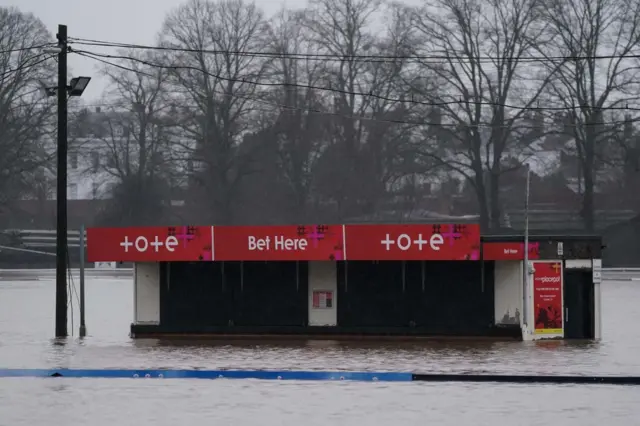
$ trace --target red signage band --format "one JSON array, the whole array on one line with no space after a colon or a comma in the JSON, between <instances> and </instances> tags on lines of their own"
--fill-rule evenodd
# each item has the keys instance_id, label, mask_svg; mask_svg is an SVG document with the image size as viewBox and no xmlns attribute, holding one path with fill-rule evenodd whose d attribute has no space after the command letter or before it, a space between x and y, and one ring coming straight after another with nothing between
<instances>
[{"instance_id":1,"label":"red signage band","mask_svg":"<svg viewBox=\"0 0 640 426\"><path fill-rule=\"evenodd\" d=\"M92 228L88 230L88 262L118 261L129 262L178 261L300 261L347 260L479 260L480 230L478 225L443 224L439 225L321 225L287 226L214 226L151 227L131 228Z\"/></svg>"},{"instance_id":2,"label":"red signage band","mask_svg":"<svg viewBox=\"0 0 640 426\"><path fill-rule=\"evenodd\" d=\"M306 226L266 226L214 227L214 260L224 261L297 260L317 261L324 260L344 260L343 225L308 225Z\"/></svg>"},{"instance_id":3,"label":"red signage band","mask_svg":"<svg viewBox=\"0 0 640 426\"><path fill-rule=\"evenodd\" d=\"M177 226L175 227L148 227L126 228L88 228L87 233L87 259L91 262L109 262L113 261L126 262L188 261L213 260L212 253L212 226Z\"/></svg>"},{"instance_id":4,"label":"red signage band","mask_svg":"<svg viewBox=\"0 0 640 426\"><path fill-rule=\"evenodd\" d=\"M441 225L345 225L347 260L479 260L480 246L480 225L470 225L445 224Z\"/></svg>"},{"instance_id":5,"label":"red signage band","mask_svg":"<svg viewBox=\"0 0 640 426\"><path fill-rule=\"evenodd\" d=\"M514 242L487 242L482 244L482 256L483 260L524 260L524 243ZM539 249L540 247L540 242L528 242L529 251L528 255L529 259L539 259L540 255Z\"/></svg>"}]
</instances>

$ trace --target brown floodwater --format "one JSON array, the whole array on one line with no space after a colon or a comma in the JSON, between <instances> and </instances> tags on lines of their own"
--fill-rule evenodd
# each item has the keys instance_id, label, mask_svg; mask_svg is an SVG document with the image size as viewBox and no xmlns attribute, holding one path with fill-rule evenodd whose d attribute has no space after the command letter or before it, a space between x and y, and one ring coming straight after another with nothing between
<instances>
[{"instance_id":1,"label":"brown floodwater","mask_svg":"<svg viewBox=\"0 0 640 426\"><path fill-rule=\"evenodd\" d=\"M566 425L631 425L640 415L640 387L550 385L311 382L278 382L247 380L212 380L54 379L0 379L0 426L37 425L190 425L302 425L442 425L546 425L557 422ZM51 339L54 329L54 283L51 279L31 280L27 277L18 281L0 280L0 368L202 368L441 372L521 373L558 374L612 374L640 376L640 311L634 302L640 299L640 281L611 281L602 284L604 340L594 343L461 342L377 343L369 342L180 341L130 340L127 332L133 315L133 289L129 279L94 278L87 281L87 324L89 336L83 340L72 337L62 344ZM77 336L77 299L74 293L73 328Z\"/></svg>"}]
</instances>

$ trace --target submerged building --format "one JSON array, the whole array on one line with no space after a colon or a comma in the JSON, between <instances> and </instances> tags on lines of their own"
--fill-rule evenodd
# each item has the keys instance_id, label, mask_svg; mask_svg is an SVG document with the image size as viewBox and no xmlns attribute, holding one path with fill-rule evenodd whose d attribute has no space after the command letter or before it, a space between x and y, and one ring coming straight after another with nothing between
<instances>
[{"instance_id":1,"label":"submerged building","mask_svg":"<svg viewBox=\"0 0 640 426\"><path fill-rule=\"evenodd\" d=\"M599 237L537 236L530 238L527 255L529 277L525 279L525 252L523 236L481 236L479 226L474 224L383 225L227 226L200 226L121 228L92 228L87 231L87 259L91 262L134 262L135 309L131 335L137 338L179 336L283 336L326 339L379 338L483 337L531 340L548 338L596 339L601 337L600 315L601 241Z\"/></svg>"}]
</instances>

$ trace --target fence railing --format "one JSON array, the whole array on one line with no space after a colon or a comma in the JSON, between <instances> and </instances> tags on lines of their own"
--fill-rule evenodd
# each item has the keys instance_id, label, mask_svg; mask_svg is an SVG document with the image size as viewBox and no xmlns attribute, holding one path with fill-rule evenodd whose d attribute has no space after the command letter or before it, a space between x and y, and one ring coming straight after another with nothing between
<instances>
[{"instance_id":1,"label":"fence railing","mask_svg":"<svg viewBox=\"0 0 640 426\"><path fill-rule=\"evenodd\" d=\"M92 278L104 277L123 278L133 277L133 268L123 267L118 269L112 265L89 263L85 271L87 277ZM47 278L51 278L55 277L55 269L0 269L0 279L17 279L29 277ZM603 268L602 275L604 281L640 281L640 268ZM78 268L70 270L74 276L79 274Z\"/></svg>"},{"instance_id":2,"label":"fence railing","mask_svg":"<svg viewBox=\"0 0 640 426\"><path fill-rule=\"evenodd\" d=\"M603 268L602 272L602 276L603 280L622 281L640 281L640 268L627 267L623 268Z\"/></svg>"},{"instance_id":3,"label":"fence railing","mask_svg":"<svg viewBox=\"0 0 640 426\"><path fill-rule=\"evenodd\" d=\"M15 239L18 244L25 248L48 248L56 246L56 230L0 230L0 234L4 234L5 239ZM79 247L80 230L68 230L67 234L68 244L69 247Z\"/></svg>"},{"instance_id":4,"label":"fence railing","mask_svg":"<svg viewBox=\"0 0 640 426\"><path fill-rule=\"evenodd\" d=\"M6 280L13 281L37 279L54 279L56 275L56 269L0 269L0 280ZM112 268L98 269L89 267L85 269L85 277L90 278L133 278L133 268ZM79 277L79 269L71 269L71 273L73 277Z\"/></svg>"}]
</instances>

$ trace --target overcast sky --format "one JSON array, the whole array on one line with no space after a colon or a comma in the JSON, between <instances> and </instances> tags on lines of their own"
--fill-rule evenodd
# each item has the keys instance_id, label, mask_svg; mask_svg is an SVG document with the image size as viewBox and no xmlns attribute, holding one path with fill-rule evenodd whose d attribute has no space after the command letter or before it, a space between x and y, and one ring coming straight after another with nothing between
<instances>
[{"instance_id":1,"label":"overcast sky","mask_svg":"<svg viewBox=\"0 0 640 426\"><path fill-rule=\"evenodd\" d=\"M170 11L184 2L177 0L0 0L0 6L14 6L23 11L31 12L41 19L55 37L58 24L68 25L68 36L73 37L104 40L126 43L153 44L160 29L165 16ZM79 75L88 75L99 79L95 61L72 54L69 58L69 78ZM264 10L267 15L271 15L284 6L302 7L306 2L302 0L256 0L256 4ZM104 88L104 81L93 81L83 96L87 104L98 102Z\"/></svg>"}]
</instances>

